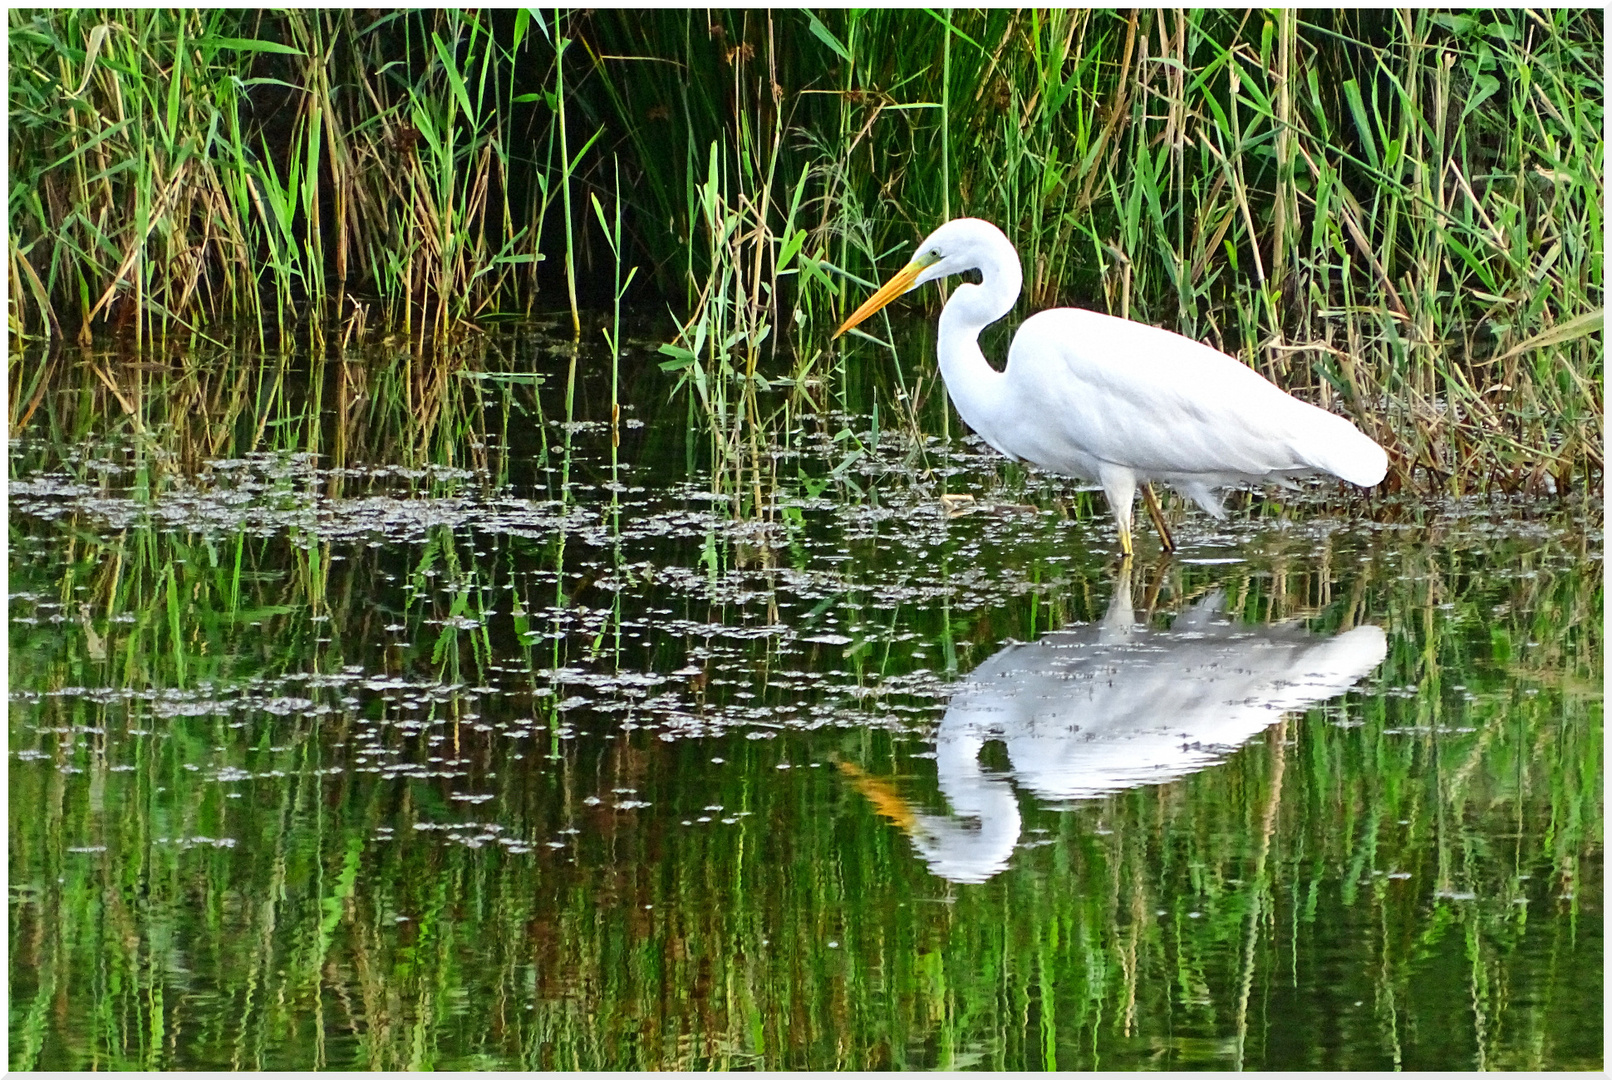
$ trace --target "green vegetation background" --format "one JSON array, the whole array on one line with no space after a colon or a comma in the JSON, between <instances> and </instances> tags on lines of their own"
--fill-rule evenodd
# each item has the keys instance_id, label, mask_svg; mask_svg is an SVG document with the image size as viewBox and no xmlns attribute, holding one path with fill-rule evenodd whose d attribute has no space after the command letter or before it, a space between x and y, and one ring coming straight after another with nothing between
<instances>
[{"instance_id":1,"label":"green vegetation background","mask_svg":"<svg viewBox=\"0 0 1612 1080\"><path fill-rule=\"evenodd\" d=\"M498 11L14 10L10 14L10 331L15 341L82 341L106 326L133 338L233 323L261 336L344 323L344 342L403 326L425 338L500 313L631 304L677 316L668 354L707 392L707 381L795 373L816 360L836 316L941 220L969 213L1003 225L1027 266L1024 308L1073 303L1168 326L1239 355L1286 388L1342 410L1391 449L1391 485L1426 491L1598 488L1603 464L1603 20L1598 10L1368 11ZM13 377L12 421L22 418L33 384Z\"/></svg>"},{"instance_id":2,"label":"green vegetation background","mask_svg":"<svg viewBox=\"0 0 1612 1080\"><path fill-rule=\"evenodd\" d=\"M119 423L135 433L134 499L181 496L202 462L265 450L467 468L503 491L513 460L571 463L571 420L605 416L600 331L620 345L619 305L673 314L662 358L689 386L687 409L732 421L756 382L837 373L847 412L919 447L944 418L896 408L913 374L864 343L825 352L834 321L941 219L968 213L1001 223L1026 259L1024 310L1073 303L1168 326L1230 350L1297 393L1347 413L1392 450L1392 484L1413 492L1597 491L1603 465L1603 22L1600 12L616 12L17 10L9 13L11 431L42 436L13 459L13 475L59 468L88 492L112 483L77 449ZM629 785L664 810L745 806L744 828L684 833L657 817L598 813L567 851L525 860L455 844L371 844L377 828L449 816L442 789L336 773L327 715L289 714L247 733L209 716L162 716L162 741L131 735L151 714L105 688L153 687L153 695L399 664L425 686L484 680L517 566L547 559L557 590L575 588L591 556L561 535L497 542L445 525L414 547L350 553L283 534L213 539L151 522L111 534L72 522L13 521L13 586L39 621L13 633L12 680L42 695L13 705L13 738L44 757L13 762L11 1058L14 1067L330 1066L789 1067L1184 1065L1240 1060L1329 1065L1601 1065L1581 1001L1600 999L1602 589L1596 503L1563 532L1451 524L1406 499L1385 510L1365 569L1349 541L1248 570L1182 570L1186 585L1239 587L1255 620L1301 615L1331 631L1356 603L1395 630L1380 692L1298 721L1190 782L1040 819L1052 843L1025 853L1027 870L958 895L916 867L903 839L828 770L775 772L797 743L736 741L729 771L697 788L698 744L622 739L606 759L523 772L497 737L482 740L505 815L536 837L570 824L581 783ZM598 437L588 462L694 460L698 446L655 369L622 384L660 444ZM1108 570L1094 554L1065 594L1016 598L968 627L984 641L1098 616ZM840 462L772 463L769 490L853 492L856 432L816 409ZM495 323L538 311L595 344L533 374L485 370L540 353L545 337ZM193 776L221 750L232 764L269 754L284 776L247 802ZM384 654L374 582L389 574L424 586L407 605L407 655ZM887 775L924 767L884 733L849 730L836 750ZM667 565L740 562L743 547L714 533ZM871 555L845 564L853 607L885 570ZM952 641L950 612L904 613L921 639ZM723 478L737 515L759 513L761 480ZM1340 976L1323 962L1363 943L1381 963ZM1311 1011L1297 1023L1279 1007L1302 965ZM783 436L815 415L809 388L784 407ZM158 839L228 834L240 844L180 851ZM474 732L462 697L433 719ZM346 708L333 684L308 690L315 707ZM138 361L172 345L171 367L154 374ZM644 670L681 663L669 637ZM462 494L424 479L420 497ZM312 342L313 376L292 369Z\"/></svg>"}]
</instances>

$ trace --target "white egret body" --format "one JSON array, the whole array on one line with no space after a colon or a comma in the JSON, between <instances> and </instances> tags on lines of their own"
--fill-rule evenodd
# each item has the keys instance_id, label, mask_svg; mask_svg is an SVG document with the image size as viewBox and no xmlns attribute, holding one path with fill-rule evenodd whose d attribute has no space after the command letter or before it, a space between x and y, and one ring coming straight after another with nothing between
<instances>
[{"instance_id":1,"label":"white egret body","mask_svg":"<svg viewBox=\"0 0 1612 1080\"><path fill-rule=\"evenodd\" d=\"M959 416L992 447L1012 459L1101 484L1116 520L1123 554L1131 557L1131 510L1137 485L1156 480L1167 484L1218 518L1224 514L1213 488L1240 483L1286 482L1300 475L1324 473L1367 488L1379 483L1387 471L1384 449L1343 418L1292 397L1236 359L1170 331L1084 310L1057 307L1027 318L1011 343L1005 370L998 372L987 362L977 343L980 330L1009 313L1023 283L1018 255L1003 233L989 222L968 218L947 222L922 242L917 256L844 322L837 337L907 291L934 280L977 268L981 282L959 284L940 315L937 351L941 373Z\"/></svg>"}]
</instances>

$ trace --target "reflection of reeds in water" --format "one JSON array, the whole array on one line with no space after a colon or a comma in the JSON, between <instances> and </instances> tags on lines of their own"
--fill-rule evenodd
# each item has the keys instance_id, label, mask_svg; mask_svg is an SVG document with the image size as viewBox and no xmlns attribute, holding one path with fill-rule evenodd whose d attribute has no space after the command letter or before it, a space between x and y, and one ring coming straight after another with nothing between
<instances>
[{"instance_id":1,"label":"reflection of reeds in water","mask_svg":"<svg viewBox=\"0 0 1612 1080\"><path fill-rule=\"evenodd\" d=\"M333 464L384 462L487 467L488 418L495 400L507 422L513 390L541 383L541 374L497 370L510 362L500 345L483 342L448 342L419 354L378 345L360 349L334 347L295 359L287 353L260 354L232 349L197 348L175 365L126 365L106 353L88 352L44 360L24 406L18 397L12 430L38 441L34 445L66 448L87 440L125 437L190 474L208 460L264 452L329 454ZM518 409L541 416L541 404L527 394Z\"/></svg>"},{"instance_id":2,"label":"reflection of reeds in water","mask_svg":"<svg viewBox=\"0 0 1612 1080\"><path fill-rule=\"evenodd\" d=\"M736 777L683 802L662 775L705 759L650 744L619 747L604 760L604 779L685 815L708 800L751 812L736 825L697 828L607 809L575 817L585 832L564 852L528 858L395 836L375 841L376 827L397 820L387 792L354 777L318 778L314 733L291 728L274 737L305 746L279 796L248 811L252 844L168 853L152 838L224 832L210 802L177 819L156 789L215 744L207 724L179 720L174 742L132 774L99 772L117 819L86 808L24 824L14 858L56 852L67 880L26 894L18 909L14 962L132 1034L182 1024L177 1041L100 1038L104 1061L172 1068L188 1060L400 1068L490 1063L527 1068L964 1065L972 1053L999 1067L1134 1063L1138 1044L1167 1064L1223 1062L1239 1001L1312 996L1315 958L1361 938L1374 943L1382 962L1337 976L1349 996L1368 1000L1350 1036L1375 1047L1398 1040L1413 1054L1430 1018L1429 978L1475 990L1488 1041L1452 1032L1465 1060L1480 1048L1490 1064L1545 1065L1558 1059L1517 1030L1571 1028L1546 1000L1505 993L1518 947L1559 954L1557 1003L1584 970L1567 921L1535 913L1527 926L1514 896L1545 902L1550 893L1517 881L1509 857L1486 857L1461 839L1507 828L1505 821L1452 826L1447 847L1480 900L1441 899L1424 919L1439 790L1389 752L1311 720L1286 731L1295 747L1259 746L1184 790L1119 798L1096 812L1051 818L1041 857L994 886L945 895L928 885L879 819L800 813L795 799L832 806L834 782L817 770L806 788L752 787L742 778L770 770L775 755L737 749L728 763ZM565 825L577 794L601 789L598 765L563 756L536 786L504 792L506 812L548 834ZM177 933L150 943L126 883L98 869L135 850L151 850L139 912L170 912ZM45 993L15 1027L13 1064L62 1062L41 1053L52 1027ZM1543 715L1562 703L1548 698L1519 718L1523 727L1557 732L1578 750L1594 718L1569 710L1565 727ZM1486 797L1518 798L1511 746L1469 778ZM169 1012L184 992L164 980L177 969L228 991L220 1005L190 999L182 1020ZM1586 833L1557 837L1561 856L1524 859L1523 872L1576 873ZM1596 792L1568 785L1526 813L1592 808ZM1245 1061L1271 1060L1269 1014L1249 1025ZM109 848L105 858L66 853L88 834ZM1330 1019L1288 1004L1283 1021L1322 1025ZM1520 782L1559 785L1562 778L1526 765ZM324 1042L277 1033L322 1026ZM1420 939L1403 940L1401 927L1427 927Z\"/></svg>"},{"instance_id":3,"label":"reflection of reeds in water","mask_svg":"<svg viewBox=\"0 0 1612 1080\"><path fill-rule=\"evenodd\" d=\"M915 861L903 838L832 768L808 768L831 752L915 803L933 766L885 730L851 725L754 741L617 736L605 742L542 738L555 698L469 698L497 661L536 670L579 664L590 644L575 637L532 649L501 613L576 602L584 547L435 526L397 551L284 534L212 536L140 521L119 530L60 527L17 516L13 520L14 617L63 612L66 622L12 623L13 688L116 688L13 701L12 748L47 755L12 763L13 1067L139 1067L904 1068L1328 1063L1341 1042L1367 1064L1425 1065L1436 1030L1442 1060L1509 1068L1585 1064L1573 988L1598 976L1600 955L1580 939L1601 890L1600 579L1593 559L1565 567L1529 536L1492 530L1459 540L1292 538L1233 566L1174 564L1138 583L1139 608L1156 616L1223 588L1229 616L1253 624L1298 617L1328 634L1370 620L1390 628L1387 659L1369 691L1291 720L1211 771L1058 814L1024 805L1026 847L1011 870L983 886L944 886ZM1100 618L1111 586L1100 563L1059 563L1059 581L1003 594L986 610L877 599L889 571L871 548L852 546L835 570L847 629L880 623L954 646L966 673L988 643ZM188 434L197 455L334 445L338 434L283 404L294 373L239 384L240 371L199 369L115 382L148 436ZM429 462L404 373L378 366L360 377L327 369L324 403L349 419L347 461ZM761 643L714 665L690 712L757 678L754 691L803 663ZM448 428L484 397L492 408L473 430L498 429L521 385L468 377L442 382L435 424ZM95 373L75 368L75 394L46 395L32 424L64 435L93 428L74 402L111 391ZM386 777L361 770L395 750L467 761L475 783ZM867 719L902 700L879 683L918 664L865 650L845 659L865 673ZM149 450L133 487L155 502L181 489ZM503 825L473 848L416 825L469 820ZM196 404L242 394L238 415L221 430L195 418ZM688 641L661 638L643 670L680 668ZM726 572L741 560L731 533L702 537ZM1320 1032L1308 1058L1279 1041L1293 1029ZM515 568L551 571L564 587L540 593ZM398 680L416 709L357 684ZM94 1023L64 1040L59 1003ZM567 425L550 451L556 465L578 452ZM517 740L495 726L526 715L542 719ZM265 776L212 783L224 763ZM282 713L263 706L295 696L310 703ZM650 585L633 604L667 604Z\"/></svg>"},{"instance_id":4,"label":"reflection of reeds in water","mask_svg":"<svg viewBox=\"0 0 1612 1080\"><path fill-rule=\"evenodd\" d=\"M1575 996L1601 969L1584 933L1601 894L1601 580L1587 528L1571 525L1547 540L1498 520L1371 533L1271 531L1235 565L1150 568L1136 595L1147 619L1224 589L1227 616L1252 625L1297 618L1325 634L1372 621L1391 630L1377 681L1342 705L1306 712L1209 772L1055 815L1024 805L1026 850L986 886L946 886L931 877L896 831L825 761L832 753L910 804L933 808L932 764L875 721L914 701L899 678L920 667L970 672L996 644L1099 618L1112 587L1100 558L1023 518L1007 551L988 532L922 533L934 552L888 555L869 537L834 545L831 573L789 584L875 495L834 481L839 456L807 456L799 487L832 510L776 507L791 551L709 518L682 546L602 550L538 528L507 536L439 523L379 548L300 527L211 531L193 519L51 520L13 509L11 674L12 706L13 1067L964 1067L1328 1064L1344 1042L1367 1064L1427 1065L1434 1030L1441 1059L1506 1068L1587 1064ZM496 353L435 362L293 363L201 354L170 370L60 357L14 454L14 478L52 470L91 493L128 486L130 503L155 509L208 490L201 463L272 450L256 499L284 515L365 496L364 465L424 470L389 493L401 500L501 490L515 444L557 467L538 484L552 513L596 511L577 490L605 476L606 444L571 423L587 415L587 352L559 361L584 373L535 385ZM820 700L806 675L846 669L852 694L839 728L670 741L614 728L645 699L597 692L611 740L562 738L563 668L665 674L708 640L679 632L624 646L621 607L665 607L703 623L809 623L817 603L855 643L803 656L751 639L706 662L678 706L688 714ZM717 591L684 595L653 580L675 568L772 596L747 606ZM653 486L685 433L662 417L631 483ZM64 450L126 438L130 473L107 476ZM362 770L435 757L467 762L468 778L391 776ZM758 426L763 490L789 489L789 462ZM891 599L917 560L932 591ZM1307 1058L1279 1041L1291 1029L1322 1032ZM986 603L959 598L980 576L1000 578ZM412 828L467 820L503 826L485 833ZM507 433L557 417L559 438ZM664 504L624 500L626 525ZM623 560L649 562L652 573L628 579ZM225 765L255 777L218 782Z\"/></svg>"}]
</instances>

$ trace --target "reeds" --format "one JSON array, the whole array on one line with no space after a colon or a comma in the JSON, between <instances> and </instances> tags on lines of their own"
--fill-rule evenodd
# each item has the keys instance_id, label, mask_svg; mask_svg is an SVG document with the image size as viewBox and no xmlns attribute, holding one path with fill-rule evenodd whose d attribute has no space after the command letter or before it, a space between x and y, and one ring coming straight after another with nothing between
<instances>
[{"instance_id":1,"label":"reeds","mask_svg":"<svg viewBox=\"0 0 1612 1080\"><path fill-rule=\"evenodd\" d=\"M1002 223L1026 262L1026 308L1062 303L1096 307L1173 328L1240 356L1288 389L1344 412L1391 448L1393 485L1417 491L1596 489L1602 471L1602 25L1587 11L1474 13L965 12L837 11L795 15L661 13L645 19L598 15L599 59L609 100L640 153L646 218L672 217L677 229L644 235L670 265L682 244L699 310L734 277L735 253L696 236L779 236L785 205L809 207L811 267L874 278L900 262L902 250L948 215L966 213ZM709 226L714 167L697 170L693 147L735 147L721 205L749 215L732 229ZM796 309L816 316L835 301L836 280L821 273L797 278ZM718 343L748 358L754 341L731 335ZM814 349L796 334L794 364ZM720 72L722 92L697 74ZM785 198L803 176L804 197Z\"/></svg>"},{"instance_id":2,"label":"reeds","mask_svg":"<svg viewBox=\"0 0 1612 1080\"><path fill-rule=\"evenodd\" d=\"M367 18L356 12L147 11L17 11L10 15L12 174L10 217L13 334L87 339L99 327L132 327L137 346L161 324L187 328L233 321L281 331L378 303L388 322L410 328L445 328L512 301L520 272L537 259L535 212L511 202L529 187L510 178L531 168L510 150L510 51L495 40L485 17L448 11Z\"/></svg>"},{"instance_id":3,"label":"reeds","mask_svg":"<svg viewBox=\"0 0 1612 1080\"><path fill-rule=\"evenodd\" d=\"M1023 309L1074 303L1173 328L1239 356L1292 391L1347 414L1391 449L1391 486L1419 492L1598 490L1603 466L1603 25L1589 10L1464 12L956 11L465 13L22 11L10 15L12 171L9 254L14 339L71 338L122 326L140 343L169 326L401 325L418 335L533 306L543 285L563 286L576 335L589 297L611 300L623 266L639 265L677 317L670 362L684 366L703 410L728 432L754 378L841 379L845 353L821 350L849 281L860 291L944 217L967 213L999 222L1021 250L1028 284ZM614 189L621 169L620 224L602 245L588 206Z\"/></svg>"}]
</instances>

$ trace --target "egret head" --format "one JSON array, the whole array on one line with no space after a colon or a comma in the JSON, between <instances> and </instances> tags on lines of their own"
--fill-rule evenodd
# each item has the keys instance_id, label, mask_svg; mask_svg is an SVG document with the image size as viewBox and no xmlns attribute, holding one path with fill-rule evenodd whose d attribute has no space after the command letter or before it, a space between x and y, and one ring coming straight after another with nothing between
<instances>
[{"instance_id":1,"label":"egret head","mask_svg":"<svg viewBox=\"0 0 1612 1080\"><path fill-rule=\"evenodd\" d=\"M930 234L919 246L914 262L925 261L926 267L914 280L913 287L932 281L979 268L988 262L1004 248L1012 250L1006 236L992 223L977 218L962 218L949 221Z\"/></svg>"},{"instance_id":2,"label":"egret head","mask_svg":"<svg viewBox=\"0 0 1612 1080\"><path fill-rule=\"evenodd\" d=\"M912 260L854 312L836 331L835 338L842 335L874 314L899 296L926 283L991 264L1004 247L1011 256L1013 249L1002 232L991 223L976 218L960 218L947 222L924 239Z\"/></svg>"}]
</instances>

